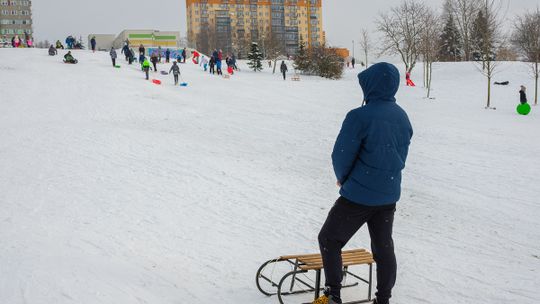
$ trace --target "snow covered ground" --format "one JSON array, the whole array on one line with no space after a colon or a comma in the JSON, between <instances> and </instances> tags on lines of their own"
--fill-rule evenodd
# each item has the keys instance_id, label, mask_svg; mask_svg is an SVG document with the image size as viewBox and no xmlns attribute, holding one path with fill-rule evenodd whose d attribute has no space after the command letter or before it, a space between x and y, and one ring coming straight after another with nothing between
<instances>
[{"instance_id":1,"label":"snow covered ground","mask_svg":"<svg viewBox=\"0 0 540 304\"><path fill-rule=\"evenodd\" d=\"M317 252L316 236L337 194L330 158L331 149L346 112L360 105L363 96L355 78L358 71L347 70L344 80L332 81L304 76L300 82L283 81L267 69L262 73L243 71L229 80L208 75L192 64L181 65L188 88L173 87L172 76L154 76L165 81L161 87L145 81L136 66L123 65L121 69L112 69L107 53L74 52L79 65L62 65L60 57L48 57L45 50L0 50L0 304L82 303L91 304L277 303L277 299L264 297L255 289L254 278L258 266L265 260L285 254ZM530 116L518 116L515 112L520 84L526 84L532 96L532 84L525 65L517 63L502 64L496 80L510 80L509 87L494 87L493 98L497 110L484 110L484 80L471 63L436 64L434 74L435 100L425 100L423 88L400 88L399 103L408 111L416 131L404 180L404 193L396 214L395 239L399 264L399 276L392 304L426 303L507 303L536 304L540 302L540 233L537 222L540 217L540 160L540 108L534 107ZM364 227L348 247L370 247L367 232ZM421 74L413 78L420 84Z\"/></svg>"}]
</instances>

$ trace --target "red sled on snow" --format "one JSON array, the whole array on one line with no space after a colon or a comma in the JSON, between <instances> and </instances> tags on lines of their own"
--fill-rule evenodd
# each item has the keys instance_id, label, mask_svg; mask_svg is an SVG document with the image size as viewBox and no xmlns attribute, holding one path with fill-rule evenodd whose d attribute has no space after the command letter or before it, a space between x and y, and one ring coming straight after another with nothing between
<instances>
[{"instance_id":1,"label":"red sled on snow","mask_svg":"<svg viewBox=\"0 0 540 304\"><path fill-rule=\"evenodd\" d=\"M152 82L157 85L161 85L163 83L161 81L157 79L153 79Z\"/></svg>"}]
</instances>

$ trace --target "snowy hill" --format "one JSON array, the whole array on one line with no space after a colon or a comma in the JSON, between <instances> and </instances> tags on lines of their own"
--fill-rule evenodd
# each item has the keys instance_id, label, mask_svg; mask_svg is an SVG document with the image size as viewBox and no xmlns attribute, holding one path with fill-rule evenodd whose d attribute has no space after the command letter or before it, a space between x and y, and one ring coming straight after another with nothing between
<instances>
[{"instance_id":1,"label":"snowy hill","mask_svg":"<svg viewBox=\"0 0 540 304\"><path fill-rule=\"evenodd\" d=\"M74 52L79 65L62 65L60 56L48 57L45 50L0 49L0 248L0 304L83 303L93 304L276 303L278 299L261 296L254 286L255 272L262 261L285 254L317 252L317 233L337 195L329 154L346 112L360 105L363 96L356 79L356 71L347 71L344 79L337 82L304 76L300 82L283 81L268 70L256 74L245 69L229 80L205 74L194 64L181 65L187 88L173 87L172 76L154 76L165 81L161 87L146 81L136 66L129 66L120 59L122 69L112 69L107 53ZM395 239L400 273L392 304L424 303L506 303L535 304L540 302L540 232L537 227L540 214L538 175L540 171L540 108L534 107L530 116L518 116L515 112L520 84L525 84L532 95L532 82L523 63L503 63L496 80L510 80L509 87L494 87L493 104L498 110L484 110L485 81L471 63L436 64L434 74L434 100L425 100L423 88L401 88L397 99L410 115L416 132L404 178L404 193L396 214ZM369 248L369 238L364 227L348 246ZM422 76L413 75L418 84Z\"/></svg>"}]
</instances>

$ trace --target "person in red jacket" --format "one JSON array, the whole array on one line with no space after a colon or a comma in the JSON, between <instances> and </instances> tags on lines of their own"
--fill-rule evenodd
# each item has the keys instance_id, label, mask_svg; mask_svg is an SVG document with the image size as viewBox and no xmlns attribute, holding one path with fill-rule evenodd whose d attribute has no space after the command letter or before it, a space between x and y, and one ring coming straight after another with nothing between
<instances>
[{"instance_id":1,"label":"person in red jacket","mask_svg":"<svg viewBox=\"0 0 540 304\"><path fill-rule=\"evenodd\" d=\"M415 87L415 83L412 81L410 75L411 77L410 72L407 72L406 75L406 85L408 86Z\"/></svg>"}]
</instances>

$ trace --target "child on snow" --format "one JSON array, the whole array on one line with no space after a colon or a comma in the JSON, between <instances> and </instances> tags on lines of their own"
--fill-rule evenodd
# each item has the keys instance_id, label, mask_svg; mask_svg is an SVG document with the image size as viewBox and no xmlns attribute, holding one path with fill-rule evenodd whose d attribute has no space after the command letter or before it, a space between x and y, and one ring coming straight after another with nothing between
<instances>
[{"instance_id":1,"label":"child on snow","mask_svg":"<svg viewBox=\"0 0 540 304\"><path fill-rule=\"evenodd\" d=\"M178 80L180 73L180 69L177 63L175 62L173 62L173 66L171 68L169 72L169 75L172 71L174 77L175 85L178 85Z\"/></svg>"},{"instance_id":2,"label":"child on snow","mask_svg":"<svg viewBox=\"0 0 540 304\"><path fill-rule=\"evenodd\" d=\"M117 53L115 49L113 48L115 47L111 47L110 54L110 55L112 62L113 67L117 66L116 65Z\"/></svg>"},{"instance_id":3,"label":"child on snow","mask_svg":"<svg viewBox=\"0 0 540 304\"><path fill-rule=\"evenodd\" d=\"M520 91L519 90L520 98L520 103L522 104L526 104L528 101L526 95L526 87L522 85Z\"/></svg>"},{"instance_id":4,"label":"child on snow","mask_svg":"<svg viewBox=\"0 0 540 304\"><path fill-rule=\"evenodd\" d=\"M142 66L144 73L145 71L146 80L149 80L149 76L150 64L149 60L146 58L144 58L144 61L142 62Z\"/></svg>"}]
</instances>

